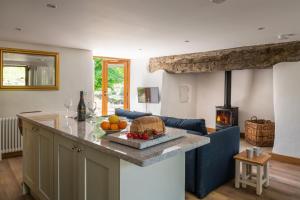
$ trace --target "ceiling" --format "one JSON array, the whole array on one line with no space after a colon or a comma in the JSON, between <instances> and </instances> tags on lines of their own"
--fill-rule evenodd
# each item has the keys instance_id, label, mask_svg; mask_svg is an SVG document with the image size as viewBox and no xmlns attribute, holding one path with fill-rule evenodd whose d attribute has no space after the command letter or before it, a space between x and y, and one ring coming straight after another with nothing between
<instances>
[{"instance_id":1,"label":"ceiling","mask_svg":"<svg viewBox=\"0 0 300 200\"><path fill-rule=\"evenodd\" d=\"M300 0L228 0L221 4L215 4L207 0L0 0L0 40L27 42L93 50L95 55L130 58L158 56L205 51L249 45L296 40L300 40L300 28L299 24L300 14ZM290 33L297 34L286 40L278 40L277 35ZM47 8L46 3L56 4L57 8ZM265 27L265 30L258 30L259 27ZM21 32L15 28L22 28ZM183 42L187 40L191 42Z\"/></svg>"}]
</instances>

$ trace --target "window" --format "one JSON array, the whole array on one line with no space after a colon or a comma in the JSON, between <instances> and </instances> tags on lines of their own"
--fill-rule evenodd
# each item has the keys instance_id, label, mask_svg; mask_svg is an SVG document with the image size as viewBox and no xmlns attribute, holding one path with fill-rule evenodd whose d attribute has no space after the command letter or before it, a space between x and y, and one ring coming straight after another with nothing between
<instances>
[{"instance_id":1,"label":"window","mask_svg":"<svg viewBox=\"0 0 300 200\"><path fill-rule=\"evenodd\" d=\"M27 78L27 67L25 66L4 66L3 71L4 76L3 77L3 85L6 86L26 86Z\"/></svg>"}]
</instances>

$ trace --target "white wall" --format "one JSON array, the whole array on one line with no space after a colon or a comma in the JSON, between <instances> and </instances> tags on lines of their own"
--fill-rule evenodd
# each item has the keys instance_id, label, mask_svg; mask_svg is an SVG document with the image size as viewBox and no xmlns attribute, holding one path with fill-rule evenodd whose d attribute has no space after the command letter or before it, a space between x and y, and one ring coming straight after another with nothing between
<instances>
[{"instance_id":1,"label":"white wall","mask_svg":"<svg viewBox=\"0 0 300 200\"><path fill-rule=\"evenodd\" d=\"M163 75L162 92L161 115L168 116L183 118L194 118L197 116L196 103L197 94L196 75L192 74L171 74L164 72ZM186 86L188 89L188 101L180 102L180 86Z\"/></svg>"},{"instance_id":2,"label":"white wall","mask_svg":"<svg viewBox=\"0 0 300 200\"><path fill-rule=\"evenodd\" d=\"M242 133L244 130L244 121L254 115L260 118L274 120L273 95L273 74L272 69L248 70L233 71L232 76L232 106L236 106L239 107L239 123ZM197 117L206 119L206 126L214 128L215 126L215 106L224 105L224 72L202 73L197 75Z\"/></svg>"},{"instance_id":3,"label":"white wall","mask_svg":"<svg viewBox=\"0 0 300 200\"><path fill-rule=\"evenodd\" d=\"M163 73L162 71L158 71L153 73L150 73L148 69L149 58L138 58L140 59L135 59L131 60L131 67L130 88L130 110L140 111L145 112L146 110L146 104L142 103L138 103L138 99L137 90L138 87L159 87L160 95L162 91L162 85ZM154 114L159 115L161 111L161 103L157 104L147 104L147 112L151 112Z\"/></svg>"},{"instance_id":4,"label":"white wall","mask_svg":"<svg viewBox=\"0 0 300 200\"><path fill-rule=\"evenodd\" d=\"M197 102L196 106L197 112L197 117L200 118L205 119L207 128L208 127L213 128L215 127L215 114L216 110L215 106L223 105L224 103L224 72L217 72L213 73L202 73L197 75Z\"/></svg>"},{"instance_id":5,"label":"white wall","mask_svg":"<svg viewBox=\"0 0 300 200\"><path fill-rule=\"evenodd\" d=\"M148 104L147 112L152 112L153 114L170 116L186 118L192 118L196 117L196 110L194 106L196 103L196 88L195 75L189 74L170 74L163 71L157 71L153 73L149 73L148 66L149 58L145 58L141 59L135 59L131 60L131 79L130 104L131 110L142 111L146 111L146 105L143 103L138 103L137 92L137 87L159 87L160 92L161 100L159 104ZM179 98L179 85L188 85L190 89L191 96L189 102L184 103L180 103Z\"/></svg>"},{"instance_id":6,"label":"white wall","mask_svg":"<svg viewBox=\"0 0 300 200\"><path fill-rule=\"evenodd\" d=\"M274 97L275 119L276 128L275 141L273 152L278 154L300 158L300 124L299 120L300 108L300 94L299 90L300 80L300 62L295 63L281 63L275 66L274 67Z\"/></svg>"},{"instance_id":7,"label":"white wall","mask_svg":"<svg viewBox=\"0 0 300 200\"><path fill-rule=\"evenodd\" d=\"M87 91L86 101L92 97L93 93L93 68L92 53L91 51L67 48L64 48L49 46L10 42L0 41L0 47L19 48L23 49L38 50L59 52L60 56L60 89L57 91L0 91L0 117L9 116L14 116L19 112L35 110L52 111L56 111L65 110L63 104L65 100L70 98L73 99L74 110L76 106L79 98L79 91L82 90Z\"/></svg>"}]
</instances>

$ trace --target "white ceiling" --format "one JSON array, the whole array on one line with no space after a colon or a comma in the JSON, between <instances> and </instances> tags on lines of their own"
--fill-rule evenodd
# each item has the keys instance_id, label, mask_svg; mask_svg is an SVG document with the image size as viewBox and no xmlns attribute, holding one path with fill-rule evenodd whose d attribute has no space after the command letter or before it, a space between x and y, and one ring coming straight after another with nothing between
<instances>
[{"instance_id":1,"label":"white ceiling","mask_svg":"<svg viewBox=\"0 0 300 200\"><path fill-rule=\"evenodd\" d=\"M284 42L277 39L277 34L293 33L297 35L283 41L300 40L300 28L299 24L300 14L300 0L228 0L222 4L214 4L207 0L0 0L0 40L17 41L87 49L93 50L95 54L103 56L110 56L132 58L138 57L157 56L204 51L241 46L277 42ZM57 9L46 8L48 2L57 4ZM261 31L257 30L258 26L267 28ZM21 27L22 31L15 30L16 27ZM184 43L187 39L190 43Z\"/></svg>"}]
</instances>

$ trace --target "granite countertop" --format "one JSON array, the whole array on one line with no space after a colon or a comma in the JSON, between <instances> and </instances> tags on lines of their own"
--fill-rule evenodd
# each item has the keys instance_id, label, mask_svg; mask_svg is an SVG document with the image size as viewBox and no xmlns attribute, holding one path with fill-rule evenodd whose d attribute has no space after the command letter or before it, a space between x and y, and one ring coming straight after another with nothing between
<instances>
[{"instance_id":1,"label":"granite countertop","mask_svg":"<svg viewBox=\"0 0 300 200\"><path fill-rule=\"evenodd\" d=\"M150 165L171 157L175 156L179 153L185 152L191 150L209 143L210 139L206 137L189 134L184 130L168 128L168 131L181 131L185 132L185 136L181 138L161 144L141 150L132 148L127 146L111 142L107 139L104 131L99 127L99 123L104 119L100 117L97 118L97 122L92 122L88 120L84 122L79 122L71 118L66 118L62 113L58 112L54 113L39 112L37 113L32 113L18 114L17 116L23 120L44 128L56 134L61 135L90 147L127 161L142 167Z\"/></svg>"}]
</instances>

